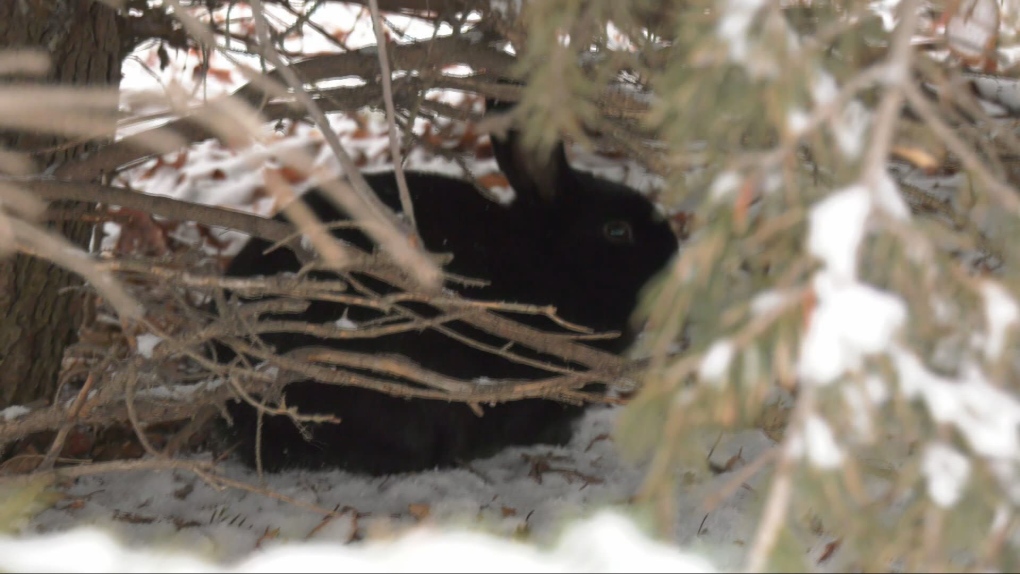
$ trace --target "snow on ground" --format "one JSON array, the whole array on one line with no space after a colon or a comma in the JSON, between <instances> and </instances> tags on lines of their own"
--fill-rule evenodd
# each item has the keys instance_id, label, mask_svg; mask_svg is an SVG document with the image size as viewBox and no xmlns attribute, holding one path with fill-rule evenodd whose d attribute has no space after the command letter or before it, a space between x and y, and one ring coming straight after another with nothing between
<instances>
[{"instance_id":1,"label":"snow on ground","mask_svg":"<svg viewBox=\"0 0 1020 574\"><path fill-rule=\"evenodd\" d=\"M355 548L320 543L274 548L226 567L184 553L129 549L106 533L88 529L21 542L0 538L0 567L21 572L48 571L83 572L145 571L236 572L328 572L345 571L368 572L530 572L534 571L563 572L713 572L712 566L705 560L650 541L626 519L612 513L604 513L570 527L552 551L544 551L519 543L467 531L423 528L395 542L371 542ZM63 549L60 559L50 551L54 546ZM91 556L87 562L66 557Z\"/></svg>"},{"instance_id":2,"label":"snow on ground","mask_svg":"<svg viewBox=\"0 0 1020 574\"><path fill-rule=\"evenodd\" d=\"M587 558L576 556L578 528L595 528L594 524L568 526L568 521L613 508L622 510L637 492L644 475L643 467L623 461L609 437L618 408L594 407L581 422L575 440L563 447L541 446L509 449L494 457L471 464L470 468L371 478L335 471L295 471L265 476L265 488L296 500L305 507L238 489L217 490L186 471L113 473L80 478L61 490L62 500L23 524L24 546L13 540L0 540L0 570L99 570L104 568L133 569L123 551L101 546L94 553L32 553L45 540L64 543L75 538L36 538L41 534L67 531L71 528L97 527L130 549L149 548L160 556L186 551L192 559L232 564L241 569L270 569L282 555L270 551L302 542L344 544L364 540L369 549L335 555L360 569L472 569L508 570L528 565L527 552L515 562L492 561L467 567L465 554L429 554L439 562L382 561L371 567L361 562L378 550L378 541L400 536L394 548L415 547L411 540L436 541L438 527L459 529L463 533L442 543L457 545L485 533L532 542L538 548L567 543L574 536L575 550L563 548L539 569L598 570L641 570L649 556L634 549L633 564L618 559L592 535ZM717 492L743 465L739 463L718 476L695 468L680 473L685 477L678 498L675 542L683 549L723 570L738 569L754 532L754 517L765 487L754 478L712 511L702 508L706 498ZM716 442L717 436L698 437L715 465L723 468L731 458L748 462L774 443L758 431L747 431ZM251 471L229 460L219 467L228 478L258 485L260 479ZM192 569L180 556L171 561L151 563L153 568ZM684 569L681 556L661 551L663 563L678 571ZM618 540L626 557L628 536L617 531L607 537ZM328 519L307 505L338 513ZM270 561L236 564L254 555ZM426 548L407 551L425 557Z\"/></svg>"}]
</instances>

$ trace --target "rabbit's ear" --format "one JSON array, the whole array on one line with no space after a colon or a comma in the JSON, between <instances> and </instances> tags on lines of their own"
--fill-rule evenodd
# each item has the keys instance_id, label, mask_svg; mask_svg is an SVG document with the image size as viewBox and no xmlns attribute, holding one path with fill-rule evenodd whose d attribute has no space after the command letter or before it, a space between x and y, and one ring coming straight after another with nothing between
<instances>
[{"instance_id":1,"label":"rabbit's ear","mask_svg":"<svg viewBox=\"0 0 1020 574\"><path fill-rule=\"evenodd\" d=\"M502 134L493 132L490 136L495 157L498 165L517 195L517 201L553 203L572 188L568 183L572 169L568 162L562 141L558 142L548 154L539 154L525 146L519 130L515 128L509 128ZM487 102L487 108L491 111L502 111L510 107L500 102Z\"/></svg>"}]
</instances>

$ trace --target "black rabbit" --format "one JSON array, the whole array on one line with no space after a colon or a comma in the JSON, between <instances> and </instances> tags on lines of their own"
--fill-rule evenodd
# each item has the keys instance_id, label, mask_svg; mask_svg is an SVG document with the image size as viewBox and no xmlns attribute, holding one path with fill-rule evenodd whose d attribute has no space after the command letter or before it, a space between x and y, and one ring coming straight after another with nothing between
<instances>
[{"instance_id":1,"label":"black rabbit","mask_svg":"<svg viewBox=\"0 0 1020 574\"><path fill-rule=\"evenodd\" d=\"M485 198L471 183L440 175L417 172L406 173L420 235L429 251L453 253L447 272L489 281L485 286L446 285L469 298L556 306L560 317L601 332L618 331L621 337L589 343L615 353L622 352L636 336L629 319L642 286L673 257L679 244L669 225L653 204L630 188L571 169L561 144L546 163L532 159L520 148L518 134L511 129L504 138L492 137L496 160L516 194L509 206ZM265 470L336 467L376 475L444 467L491 454L509 445L562 444L570 439L573 422L584 409L549 400L528 399L487 406L480 418L465 403L398 398L365 389L299 381L284 388L286 404L305 414L334 414L342 423L304 424L312 439L307 441L289 417L263 415L260 459ZM306 346L330 346L354 351L404 355L425 368L465 380L535 378L549 373L464 345L433 329L369 339L323 340L306 334L266 333L262 339L280 352ZM264 255L268 242L252 239L236 257L226 273L234 277L297 271L300 266L293 253L282 248ZM228 407L243 461L255 465L256 409L234 401ZM346 318L358 322L379 316L367 310L316 300L305 312L288 318L327 323ZM397 187L393 173L366 175L367 181L387 205L399 210ZM324 222L346 219L321 193L313 190L301 197ZM370 241L353 228L334 231L336 237L370 250ZM446 326L473 336L484 336L455 321ZM533 324L548 320L530 316Z\"/></svg>"}]
</instances>

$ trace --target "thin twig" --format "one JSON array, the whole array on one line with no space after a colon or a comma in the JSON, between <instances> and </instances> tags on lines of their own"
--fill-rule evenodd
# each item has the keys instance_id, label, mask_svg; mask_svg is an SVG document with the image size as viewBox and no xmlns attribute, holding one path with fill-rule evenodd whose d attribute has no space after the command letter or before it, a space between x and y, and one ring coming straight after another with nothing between
<instances>
[{"instance_id":1,"label":"thin twig","mask_svg":"<svg viewBox=\"0 0 1020 574\"><path fill-rule=\"evenodd\" d=\"M404 172L397 127L395 109L393 100L392 79L388 57L386 37L378 5L378 0L368 0L377 44L383 93L383 98L386 111L390 147L402 210L412 229L417 229L412 201Z\"/></svg>"},{"instance_id":2,"label":"thin twig","mask_svg":"<svg viewBox=\"0 0 1020 574\"><path fill-rule=\"evenodd\" d=\"M164 458L151 459L129 460L102 462L93 462L89 461L75 466L67 466L50 470L42 470L24 474L7 476L0 476L0 485L16 485L29 484L41 480L57 481L115 472L128 472L152 470L172 470L181 469L192 470L193 468L212 467L212 463L179 460Z\"/></svg>"},{"instance_id":3,"label":"thin twig","mask_svg":"<svg viewBox=\"0 0 1020 574\"><path fill-rule=\"evenodd\" d=\"M95 373L90 373L76 396L74 401L68 410L66 422L60 427L45 457L38 467L38 470L48 470L52 469L62 449L69 431L73 428L76 419L94 386L96 378Z\"/></svg>"}]
</instances>

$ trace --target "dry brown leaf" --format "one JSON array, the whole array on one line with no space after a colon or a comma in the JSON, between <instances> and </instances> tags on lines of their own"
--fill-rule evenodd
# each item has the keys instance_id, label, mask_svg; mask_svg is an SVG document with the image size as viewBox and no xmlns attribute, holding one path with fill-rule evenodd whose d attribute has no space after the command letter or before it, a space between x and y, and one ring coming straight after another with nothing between
<instances>
[{"instance_id":1,"label":"dry brown leaf","mask_svg":"<svg viewBox=\"0 0 1020 574\"><path fill-rule=\"evenodd\" d=\"M408 505L408 512L418 520L424 520L430 515L431 509L430 505L422 503L413 503Z\"/></svg>"}]
</instances>

